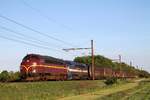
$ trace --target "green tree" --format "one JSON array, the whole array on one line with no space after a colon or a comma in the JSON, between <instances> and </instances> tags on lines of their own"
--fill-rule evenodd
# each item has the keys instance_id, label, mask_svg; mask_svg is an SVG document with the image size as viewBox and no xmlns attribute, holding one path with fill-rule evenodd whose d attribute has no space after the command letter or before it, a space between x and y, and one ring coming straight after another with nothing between
<instances>
[{"instance_id":1,"label":"green tree","mask_svg":"<svg viewBox=\"0 0 150 100\"><path fill-rule=\"evenodd\" d=\"M94 55L95 65L95 66L102 67L107 67L112 68L114 65L112 61L112 60L109 59L100 55L96 55L95 57ZM82 57L77 57L73 60L76 62L83 63L91 65L92 60L91 57L92 56L84 56Z\"/></svg>"},{"instance_id":2,"label":"green tree","mask_svg":"<svg viewBox=\"0 0 150 100\"><path fill-rule=\"evenodd\" d=\"M0 81L4 82L8 82L10 77L8 71L5 70L1 72L0 77Z\"/></svg>"}]
</instances>

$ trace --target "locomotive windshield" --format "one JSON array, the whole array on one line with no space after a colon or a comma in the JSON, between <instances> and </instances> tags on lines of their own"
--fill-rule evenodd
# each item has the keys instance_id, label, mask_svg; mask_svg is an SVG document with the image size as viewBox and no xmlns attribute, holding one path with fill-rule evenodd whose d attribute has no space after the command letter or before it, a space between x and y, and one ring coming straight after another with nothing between
<instances>
[{"instance_id":1,"label":"locomotive windshield","mask_svg":"<svg viewBox=\"0 0 150 100\"><path fill-rule=\"evenodd\" d=\"M29 60L32 59L39 59L39 57L35 55L28 55L24 57L23 61Z\"/></svg>"},{"instance_id":2,"label":"locomotive windshield","mask_svg":"<svg viewBox=\"0 0 150 100\"><path fill-rule=\"evenodd\" d=\"M24 61L28 60L29 58L30 60L30 55L29 57L28 55L24 57L23 60Z\"/></svg>"}]
</instances>

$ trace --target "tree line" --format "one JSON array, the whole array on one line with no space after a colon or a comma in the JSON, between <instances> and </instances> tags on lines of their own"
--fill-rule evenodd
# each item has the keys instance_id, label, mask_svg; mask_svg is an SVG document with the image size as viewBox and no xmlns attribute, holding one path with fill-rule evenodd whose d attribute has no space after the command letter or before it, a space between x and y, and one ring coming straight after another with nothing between
<instances>
[{"instance_id":1,"label":"tree line","mask_svg":"<svg viewBox=\"0 0 150 100\"><path fill-rule=\"evenodd\" d=\"M5 70L1 72L0 75L0 82L12 82L19 81L21 79L20 72L15 72L11 71L9 72L6 70Z\"/></svg>"}]
</instances>

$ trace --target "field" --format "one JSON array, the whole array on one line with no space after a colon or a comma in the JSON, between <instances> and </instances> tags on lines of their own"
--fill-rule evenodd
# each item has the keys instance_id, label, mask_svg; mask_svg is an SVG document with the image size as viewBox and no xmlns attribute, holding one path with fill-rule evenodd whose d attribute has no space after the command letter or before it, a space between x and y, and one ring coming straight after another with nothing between
<instances>
[{"instance_id":1,"label":"field","mask_svg":"<svg viewBox=\"0 0 150 100\"><path fill-rule=\"evenodd\" d=\"M84 94L85 93L92 92L98 90L106 85L104 83L103 81L50 81L48 82L31 82L9 83L0 83L0 100L42 100L53 100L61 98L68 96Z\"/></svg>"},{"instance_id":2,"label":"field","mask_svg":"<svg viewBox=\"0 0 150 100\"><path fill-rule=\"evenodd\" d=\"M107 86L105 85L103 80L98 80L94 81L59 81L39 82L30 82L10 83L0 83L0 100L58 100L56 99L63 100L150 100L150 81L129 81L121 81L117 84L111 85L112 86Z\"/></svg>"}]
</instances>

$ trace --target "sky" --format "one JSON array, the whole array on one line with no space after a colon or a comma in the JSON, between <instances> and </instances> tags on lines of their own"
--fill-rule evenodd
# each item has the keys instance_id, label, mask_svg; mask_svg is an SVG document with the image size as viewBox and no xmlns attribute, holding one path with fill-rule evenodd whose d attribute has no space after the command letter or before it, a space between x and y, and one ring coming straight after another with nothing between
<instances>
[{"instance_id":1,"label":"sky","mask_svg":"<svg viewBox=\"0 0 150 100\"><path fill-rule=\"evenodd\" d=\"M0 17L0 71L7 70L18 71L21 62L24 56L31 53L52 56L58 58L64 59L71 60L76 56L90 55L90 50L75 51L65 52L62 50L63 48L82 47L90 47L90 40L94 40L95 54L99 54L112 59L117 59L119 54L122 56L122 61L128 64L132 60L133 65L141 68L150 72L150 44L149 46L150 40L150 0L0 0L0 15L20 23L39 32L39 33L32 31L3 18L4 17ZM15 31L15 33L6 30L6 28ZM25 44L24 42L27 42L34 45ZM35 38L43 42L35 41ZM46 34L47 36L42 35L38 33ZM22 35L15 34L17 33L22 34ZM45 50L43 46L47 48ZM19 41L24 41L23 43L21 42Z\"/></svg>"}]
</instances>

